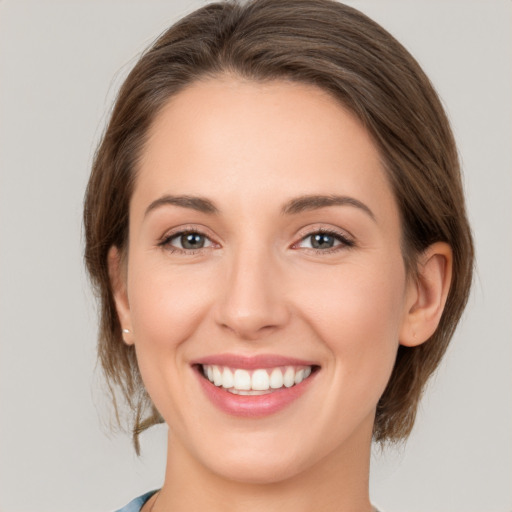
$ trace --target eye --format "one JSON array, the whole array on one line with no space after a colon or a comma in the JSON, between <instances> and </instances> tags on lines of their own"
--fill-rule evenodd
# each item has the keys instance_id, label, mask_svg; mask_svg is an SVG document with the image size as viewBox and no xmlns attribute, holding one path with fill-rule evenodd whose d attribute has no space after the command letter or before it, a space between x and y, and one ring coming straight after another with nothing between
<instances>
[{"instance_id":1,"label":"eye","mask_svg":"<svg viewBox=\"0 0 512 512\"><path fill-rule=\"evenodd\" d=\"M352 247L355 243L340 233L324 230L320 230L309 234L301 239L296 245L297 247L314 250L320 252L328 252L335 251L344 247Z\"/></svg>"},{"instance_id":2,"label":"eye","mask_svg":"<svg viewBox=\"0 0 512 512\"><path fill-rule=\"evenodd\" d=\"M170 249L172 251L179 251L186 252L198 250L213 246L212 241L205 235L196 231L184 231L175 233L165 238L160 244L160 245Z\"/></svg>"}]
</instances>

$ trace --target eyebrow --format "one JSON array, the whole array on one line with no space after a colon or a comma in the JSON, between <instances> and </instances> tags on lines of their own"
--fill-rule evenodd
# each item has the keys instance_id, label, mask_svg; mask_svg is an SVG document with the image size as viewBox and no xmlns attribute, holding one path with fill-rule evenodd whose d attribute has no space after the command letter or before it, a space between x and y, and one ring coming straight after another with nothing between
<instances>
[{"instance_id":1,"label":"eyebrow","mask_svg":"<svg viewBox=\"0 0 512 512\"><path fill-rule=\"evenodd\" d=\"M152 211L164 205L173 205L194 210L208 214L218 214L219 212L218 208L213 203L213 202L205 198L185 195L176 196L172 195L164 195L151 203L146 210L144 216L146 216Z\"/></svg>"},{"instance_id":2,"label":"eyebrow","mask_svg":"<svg viewBox=\"0 0 512 512\"><path fill-rule=\"evenodd\" d=\"M360 201L349 196L331 195L305 195L290 200L282 208L281 213L285 215L294 215L306 211L310 211L332 206L351 206L359 209L366 213L372 220L376 220L375 216L369 207ZM146 210L144 216L146 216L152 211L164 205L172 205L195 210L204 213L212 215L221 213L220 211L211 200L201 197L185 195L164 195L151 203Z\"/></svg>"},{"instance_id":3,"label":"eyebrow","mask_svg":"<svg viewBox=\"0 0 512 512\"><path fill-rule=\"evenodd\" d=\"M358 208L367 214L372 220L376 221L375 215L367 205L356 199L348 196L332 195L306 195L291 200L285 204L282 210L282 214L290 215L297 214L305 211L309 211L331 206L350 206Z\"/></svg>"}]
</instances>

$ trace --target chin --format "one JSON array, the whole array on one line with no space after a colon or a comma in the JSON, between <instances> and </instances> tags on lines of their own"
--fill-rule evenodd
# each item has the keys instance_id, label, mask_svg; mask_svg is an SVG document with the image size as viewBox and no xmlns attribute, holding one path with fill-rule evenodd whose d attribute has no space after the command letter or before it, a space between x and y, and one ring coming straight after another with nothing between
<instances>
[{"instance_id":1,"label":"chin","mask_svg":"<svg viewBox=\"0 0 512 512\"><path fill-rule=\"evenodd\" d=\"M234 452L232 457L228 456L219 461L218 459L210 467L211 471L215 473L223 479L239 483L264 485L280 483L293 478L303 471L304 467L295 460L291 461L289 457L278 451L271 457L263 456L260 454L247 454Z\"/></svg>"},{"instance_id":2,"label":"chin","mask_svg":"<svg viewBox=\"0 0 512 512\"><path fill-rule=\"evenodd\" d=\"M330 451L331 446L326 446L313 437L308 439L307 432L288 432L270 431L249 432L245 430L237 435L233 432L229 435L221 435L212 440L207 441L203 438L195 457L207 471L214 474L223 480L248 484L276 484L292 479L317 463Z\"/></svg>"}]
</instances>

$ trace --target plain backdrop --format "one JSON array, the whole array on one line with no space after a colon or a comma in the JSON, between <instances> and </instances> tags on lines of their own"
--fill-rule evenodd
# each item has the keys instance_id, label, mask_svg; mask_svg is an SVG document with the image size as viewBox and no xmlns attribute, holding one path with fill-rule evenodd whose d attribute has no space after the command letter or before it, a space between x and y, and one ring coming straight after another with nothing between
<instances>
[{"instance_id":1,"label":"plain backdrop","mask_svg":"<svg viewBox=\"0 0 512 512\"><path fill-rule=\"evenodd\" d=\"M139 494L162 485L165 459L165 427L157 427L142 436L143 457L136 458L128 436L108 434L109 409L95 369L96 312L83 267L81 213L83 195L93 154L117 88L139 54L164 28L205 1L109 0L0 0L0 511L5 512L113 511ZM384 512L512 512L512 504L512 100L512 3L508 0L354 0L349 3L371 16L397 37L421 63L442 97L456 134L464 170L469 212L477 247L477 273L470 303L450 348L421 405L416 428L406 446L373 456L371 490L374 503Z\"/></svg>"}]
</instances>

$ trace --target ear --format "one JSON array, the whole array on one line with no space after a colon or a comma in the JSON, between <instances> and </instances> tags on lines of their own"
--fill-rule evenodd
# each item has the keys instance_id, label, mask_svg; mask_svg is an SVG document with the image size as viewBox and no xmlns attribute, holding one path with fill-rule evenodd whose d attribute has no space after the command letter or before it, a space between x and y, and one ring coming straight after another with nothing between
<instances>
[{"instance_id":1,"label":"ear","mask_svg":"<svg viewBox=\"0 0 512 512\"><path fill-rule=\"evenodd\" d=\"M443 242L437 242L426 249L419 258L416 279L412 278L407 291L405 316L400 333L400 344L409 347L420 345L429 339L434 333L440 321L443 312L450 287L452 274L452 251L450 246Z\"/></svg>"},{"instance_id":2,"label":"ear","mask_svg":"<svg viewBox=\"0 0 512 512\"><path fill-rule=\"evenodd\" d=\"M134 342L132 330L130 309L128 299L126 281L126 269L120 252L117 247L112 246L108 253L108 268L110 281L116 308L120 324L123 331L123 339L126 344L132 345Z\"/></svg>"}]
</instances>

